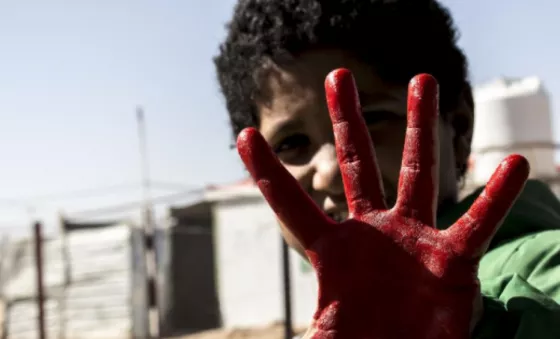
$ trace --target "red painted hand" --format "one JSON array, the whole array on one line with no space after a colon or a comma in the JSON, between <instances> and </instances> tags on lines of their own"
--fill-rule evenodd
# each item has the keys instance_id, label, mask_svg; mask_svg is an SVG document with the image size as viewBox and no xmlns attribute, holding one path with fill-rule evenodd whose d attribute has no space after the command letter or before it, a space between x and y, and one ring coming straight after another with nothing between
<instances>
[{"instance_id":1,"label":"red painted hand","mask_svg":"<svg viewBox=\"0 0 560 339\"><path fill-rule=\"evenodd\" d=\"M438 84L430 75L418 75L410 82L408 104L408 120L397 202L393 209L387 209L373 148L361 114L353 78L348 70L340 69L331 73L326 80L327 99L334 130L337 152L350 214L349 220L338 224L330 220L309 197L275 157L266 142L255 129L245 129L238 138L238 150L247 168L278 217L302 243L318 277L319 295L317 310L306 338L325 339L387 339L392 338L453 339L468 338L474 307L481 296L477 276L477 266L499 224L520 192L528 176L529 166L525 158L514 154L504 160L494 174L483 192L466 214L447 230L434 229L437 197L437 148Z\"/></svg>"}]
</instances>

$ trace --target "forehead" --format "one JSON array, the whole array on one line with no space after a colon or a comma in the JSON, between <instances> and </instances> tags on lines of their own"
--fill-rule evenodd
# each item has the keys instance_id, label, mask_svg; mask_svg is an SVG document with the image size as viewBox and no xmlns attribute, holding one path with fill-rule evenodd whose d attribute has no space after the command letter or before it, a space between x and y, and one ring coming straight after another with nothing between
<instances>
[{"instance_id":1,"label":"forehead","mask_svg":"<svg viewBox=\"0 0 560 339\"><path fill-rule=\"evenodd\" d=\"M330 49L322 49L305 52L299 55L289 64L284 65L268 64L261 83L261 95L256 103L258 107L261 133L268 134L268 129L281 125L285 125L288 121L294 123L295 118L302 118L304 112L306 118L313 118L326 112L326 104L324 88L324 82L328 73L338 68L347 68L353 73L358 89L362 105L368 105L380 103L401 103L406 101L406 86L389 84L380 79L373 66L360 61L347 52Z\"/></svg>"},{"instance_id":2,"label":"forehead","mask_svg":"<svg viewBox=\"0 0 560 339\"><path fill-rule=\"evenodd\" d=\"M328 73L338 68L347 68L352 72L359 89L372 94L382 95L394 87L382 81L378 76L373 66L359 60L349 53L338 49L317 49L302 53L296 57L290 63L283 65L270 64L263 83L264 89L264 94L263 99L274 99L270 94L282 94L299 95L301 90L324 91L324 81ZM285 88L294 86L298 88Z\"/></svg>"}]
</instances>

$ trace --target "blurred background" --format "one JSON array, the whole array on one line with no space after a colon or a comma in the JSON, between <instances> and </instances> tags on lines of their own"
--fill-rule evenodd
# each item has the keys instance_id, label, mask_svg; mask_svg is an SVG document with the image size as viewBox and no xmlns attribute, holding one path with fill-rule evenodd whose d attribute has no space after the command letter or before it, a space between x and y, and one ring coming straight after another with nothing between
<instances>
[{"instance_id":1,"label":"blurred background","mask_svg":"<svg viewBox=\"0 0 560 339\"><path fill-rule=\"evenodd\" d=\"M78 1L0 0L0 331L3 338L148 338L182 336L189 338L289 338L304 330L315 306L316 288L312 270L295 253L287 252L276 229L274 217L247 177L234 149L225 107L216 81L212 58L225 34L224 25L231 15L235 0L147 1L118 0ZM505 154L522 152L532 163L532 176L546 181L558 193L558 112L560 94L560 45L554 42L555 33L560 31L557 0L509 0L481 1L445 0L461 32L460 42L470 61L477 111L472 157L465 192L485 182Z\"/></svg>"}]
</instances>

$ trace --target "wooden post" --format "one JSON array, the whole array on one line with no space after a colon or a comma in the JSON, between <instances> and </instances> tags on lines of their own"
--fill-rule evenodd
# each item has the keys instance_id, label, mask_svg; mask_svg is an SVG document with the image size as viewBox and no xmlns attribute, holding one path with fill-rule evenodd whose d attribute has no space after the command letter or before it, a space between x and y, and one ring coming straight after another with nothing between
<instances>
[{"instance_id":1,"label":"wooden post","mask_svg":"<svg viewBox=\"0 0 560 339\"><path fill-rule=\"evenodd\" d=\"M291 284L289 248L287 244L284 239L281 239L282 243L282 252L283 282L284 294L283 292L284 300L284 327L285 325L284 338L287 339L292 339L294 334L293 331L292 317L291 294Z\"/></svg>"},{"instance_id":2,"label":"wooden post","mask_svg":"<svg viewBox=\"0 0 560 339\"><path fill-rule=\"evenodd\" d=\"M35 256L36 260L37 294L38 318L38 327L39 339L46 339L45 326L44 297L43 282L43 258L42 247L43 243L42 234L42 225L39 221L34 224Z\"/></svg>"},{"instance_id":3,"label":"wooden post","mask_svg":"<svg viewBox=\"0 0 560 339\"><path fill-rule=\"evenodd\" d=\"M132 337L136 339L150 339L150 334L149 311L147 276L146 269L146 257L145 253L146 241L144 229L130 225L131 229L131 238L130 238L132 250L131 252L132 256L132 297L130 300L132 303L132 311L133 333Z\"/></svg>"},{"instance_id":4,"label":"wooden post","mask_svg":"<svg viewBox=\"0 0 560 339\"><path fill-rule=\"evenodd\" d=\"M66 219L63 212L59 212L60 233L61 245L61 251L63 270L63 286L59 296L58 312L59 320L59 339L65 339L66 335L66 307L67 291L68 291L71 279L70 262L70 257L68 239L68 233L66 225Z\"/></svg>"},{"instance_id":5,"label":"wooden post","mask_svg":"<svg viewBox=\"0 0 560 339\"><path fill-rule=\"evenodd\" d=\"M139 147L141 158L141 168L142 182L144 206L143 211L144 235L146 243L145 247L146 251L145 255L146 261L148 291L150 332L152 338L158 338L160 329L159 323L156 276L157 278L157 261L155 255L154 243L155 239L155 226L153 216L150 189L151 191L151 182L149 168L149 163L147 145L147 136L145 122L144 111L142 107L137 107L136 111L139 143Z\"/></svg>"}]
</instances>

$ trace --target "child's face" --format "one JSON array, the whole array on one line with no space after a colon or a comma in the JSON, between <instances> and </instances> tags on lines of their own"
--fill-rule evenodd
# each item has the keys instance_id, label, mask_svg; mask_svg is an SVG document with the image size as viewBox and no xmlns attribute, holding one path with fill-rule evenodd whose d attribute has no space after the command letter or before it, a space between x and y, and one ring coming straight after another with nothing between
<instances>
[{"instance_id":1,"label":"child's face","mask_svg":"<svg viewBox=\"0 0 560 339\"><path fill-rule=\"evenodd\" d=\"M260 117L259 129L286 168L299 182L317 204L336 220L346 219L347 209L341 177L335 151L332 127L326 105L324 85L325 78L329 72L337 68L344 67L352 71L358 88L364 117L374 144L377 157L377 161L383 180L388 207L395 203L406 125L407 99L407 86L394 86L382 82L373 68L340 51L324 50L306 53L298 57L296 61L286 67L272 66L265 80L263 98L257 101ZM439 194L440 202L444 199L455 199L457 194L457 178L453 146L453 128L440 118L439 130L440 150L440 173ZM285 238L290 244L301 252L302 248L288 231L282 227Z\"/></svg>"}]
</instances>

